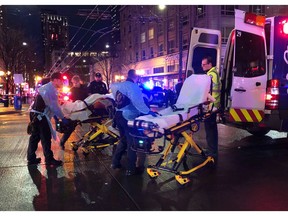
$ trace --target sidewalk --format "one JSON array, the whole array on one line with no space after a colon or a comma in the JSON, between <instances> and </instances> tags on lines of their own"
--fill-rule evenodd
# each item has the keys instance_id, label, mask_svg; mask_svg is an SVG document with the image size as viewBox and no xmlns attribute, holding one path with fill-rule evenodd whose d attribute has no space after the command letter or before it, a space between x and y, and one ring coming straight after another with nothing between
<instances>
[{"instance_id":1,"label":"sidewalk","mask_svg":"<svg viewBox=\"0 0 288 216\"><path fill-rule=\"evenodd\" d=\"M4 107L4 104L2 103L0 103L0 115L4 115L9 114L19 113L25 111L27 111L30 105L28 104L22 104L22 109L20 110L15 110L14 106L13 105L9 105L9 107Z\"/></svg>"}]
</instances>

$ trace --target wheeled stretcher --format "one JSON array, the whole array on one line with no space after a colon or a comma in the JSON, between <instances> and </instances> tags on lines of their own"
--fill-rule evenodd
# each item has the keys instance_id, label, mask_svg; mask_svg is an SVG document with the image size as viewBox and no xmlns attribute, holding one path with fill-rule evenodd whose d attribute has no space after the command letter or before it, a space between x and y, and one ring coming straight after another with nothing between
<instances>
[{"instance_id":1,"label":"wheeled stretcher","mask_svg":"<svg viewBox=\"0 0 288 216\"><path fill-rule=\"evenodd\" d=\"M189 174L204 166L210 162L214 162L214 158L207 156L199 145L197 145L193 139L193 134L197 132L199 129L200 122L209 117L213 111L212 107L207 109L207 97L212 101L214 100L209 93L211 82L211 78L206 75L192 75L185 80L178 99L174 107L169 107L159 112L160 116L156 117L149 115L138 117L136 120L128 122L129 127L137 128L137 134L130 134L133 138L133 143L132 148L136 151L148 154L162 154L156 164L148 166L147 171L148 175L152 178L157 178L160 174L159 170L170 172L175 174L175 178L179 184L183 185L189 182ZM202 157L204 161L194 167L190 168L186 162L187 157L191 148L195 149L198 155ZM155 140L163 137L163 145L158 146L155 144ZM178 170L183 163L184 170ZM184 138L184 142L180 141Z\"/></svg>"},{"instance_id":2,"label":"wheeled stretcher","mask_svg":"<svg viewBox=\"0 0 288 216\"><path fill-rule=\"evenodd\" d=\"M70 119L74 121L78 121L79 124L86 123L90 123L90 130L79 140L71 143L72 150L76 152L80 148L84 155L88 155L94 149L98 149L107 147L112 145L116 145L119 141L119 133L117 129L113 127L113 119L115 111L114 100L112 94L102 95L97 94L93 94L88 97L83 101L70 102L62 105L62 110L65 116Z\"/></svg>"}]
</instances>

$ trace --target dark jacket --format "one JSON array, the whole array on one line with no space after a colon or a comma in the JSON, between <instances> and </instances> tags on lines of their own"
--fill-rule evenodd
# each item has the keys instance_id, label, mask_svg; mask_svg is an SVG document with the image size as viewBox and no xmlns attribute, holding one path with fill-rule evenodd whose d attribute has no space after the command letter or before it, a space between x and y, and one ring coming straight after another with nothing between
<instances>
[{"instance_id":1,"label":"dark jacket","mask_svg":"<svg viewBox=\"0 0 288 216\"><path fill-rule=\"evenodd\" d=\"M92 94L98 93L99 94L107 94L108 92L107 88L105 83L101 81L100 82L96 82L95 80L91 82L88 86L88 92Z\"/></svg>"},{"instance_id":2,"label":"dark jacket","mask_svg":"<svg viewBox=\"0 0 288 216\"><path fill-rule=\"evenodd\" d=\"M82 101L88 97L88 88L85 86L81 84L80 87L76 88L78 87L72 87L70 91L71 91L71 94L70 98L73 102L77 100L82 100Z\"/></svg>"}]
</instances>

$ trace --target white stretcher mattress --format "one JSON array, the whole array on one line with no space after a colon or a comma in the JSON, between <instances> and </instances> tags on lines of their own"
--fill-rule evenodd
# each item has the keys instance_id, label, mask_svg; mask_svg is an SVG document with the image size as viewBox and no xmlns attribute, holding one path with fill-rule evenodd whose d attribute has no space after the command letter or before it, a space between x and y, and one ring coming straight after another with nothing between
<instances>
[{"instance_id":1,"label":"white stretcher mattress","mask_svg":"<svg viewBox=\"0 0 288 216\"><path fill-rule=\"evenodd\" d=\"M77 120L82 121L87 120L92 113L87 107L88 104L88 106L98 101L104 105L105 105L105 100L103 100L101 99L109 98L114 100L114 98L112 94L107 94L103 95L99 94L93 94L89 96L84 100L87 104L87 106L83 101L79 100L78 100L74 102L67 101L62 105L61 106L62 111L65 117L69 118L72 120Z\"/></svg>"},{"instance_id":2,"label":"white stretcher mattress","mask_svg":"<svg viewBox=\"0 0 288 216\"><path fill-rule=\"evenodd\" d=\"M174 125L180 121L179 114L181 114L184 121L188 119L193 116L198 114L198 110L197 105L206 102L209 96L209 92L211 83L211 77L207 75L195 75L193 74L184 81L183 85L181 90L177 101L175 105L178 108L184 108L184 110L180 111L173 112L173 108L169 107L163 110L159 111L159 113L162 116L155 117L148 115L138 117L136 120L142 120L146 121L151 122L158 125L159 132L164 132L164 129ZM189 109L189 108L196 106L195 108Z\"/></svg>"}]
</instances>

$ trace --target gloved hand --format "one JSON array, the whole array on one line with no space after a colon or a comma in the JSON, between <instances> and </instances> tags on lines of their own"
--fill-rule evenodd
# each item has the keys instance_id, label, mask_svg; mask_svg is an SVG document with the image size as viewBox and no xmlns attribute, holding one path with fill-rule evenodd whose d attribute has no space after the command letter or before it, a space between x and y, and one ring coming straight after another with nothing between
<instances>
[{"instance_id":1,"label":"gloved hand","mask_svg":"<svg viewBox=\"0 0 288 216\"><path fill-rule=\"evenodd\" d=\"M155 112L151 111L149 111L148 114L154 116L152 117L157 117L157 114Z\"/></svg>"},{"instance_id":2,"label":"gloved hand","mask_svg":"<svg viewBox=\"0 0 288 216\"><path fill-rule=\"evenodd\" d=\"M64 125L68 125L71 121L71 120L66 118L62 118L62 122Z\"/></svg>"}]
</instances>

